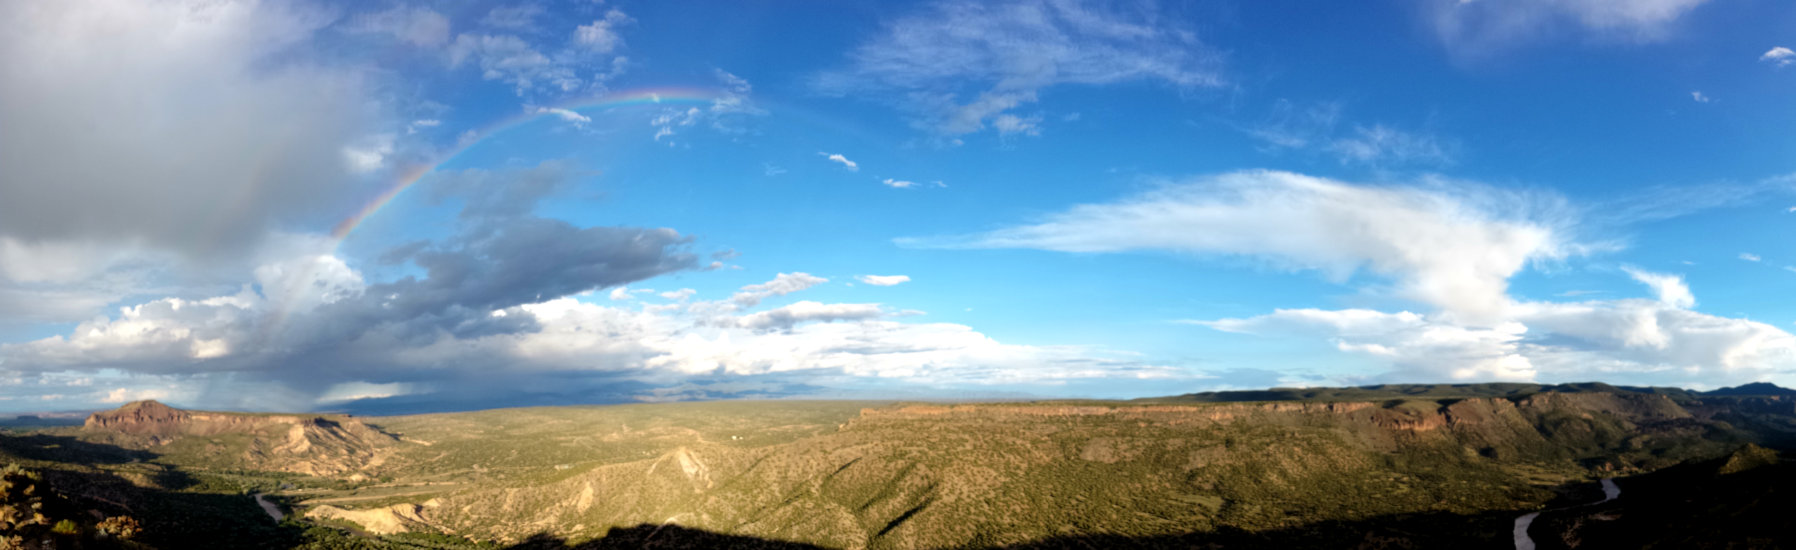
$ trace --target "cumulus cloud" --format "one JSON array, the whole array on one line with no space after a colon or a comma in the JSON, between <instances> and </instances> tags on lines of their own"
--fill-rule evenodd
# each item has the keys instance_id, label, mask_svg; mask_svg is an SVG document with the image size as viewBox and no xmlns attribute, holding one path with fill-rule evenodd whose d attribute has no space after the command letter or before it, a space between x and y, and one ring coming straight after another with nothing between
<instances>
[{"instance_id":1,"label":"cumulus cloud","mask_svg":"<svg viewBox=\"0 0 1796 550\"><path fill-rule=\"evenodd\" d=\"M893 286L910 281L911 277L904 275L860 275L855 278L863 283L878 286Z\"/></svg>"},{"instance_id":2,"label":"cumulus cloud","mask_svg":"<svg viewBox=\"0 0 1796 550\"><path fill-rule=\"evenodd\" d=\"M1796 52L1787 47L1778 46L1770 49L1759 57L1760 61L1769 63L1777 67L1784 67L1796 62Z\"/></svg>"},{"instance_id":3,"label":"cumulus cloud","mask_svg":"<svg viewBox=\"0 0 1796 550\"><path fill-rule=\"evenodd\" d=\"M616 32L615 28L629 23L633 20L616 8L607 11L604 17L586 25L581 25L575 30L574 41L581 46L597 53L609 53L621 46L623 42L622 38Z\"/></svg>"},{"instance_id":4,"label":"cumulus cloud","mask_svg":"<svg viewBox=\"0 0 1796 550\"><path fill-rule=\"evenodd\" d=\"M882 181L883 184L889 187L902 189L903 188L909 188L915 186L915 182L903 180L898 180L887 178Z\"/></svg>"},{"instance_id":5,"label":"cumulus cloud","mask_svg":"<svg viewBox=\"0 0 1796 550\"><path fill-rule=\"evenodd\" d=\"M903 245L956 248L1027 248L1084 253L1103 253L1153 250L1259 258L1281 267L1321 271L1342 282L1361 269L1393 280L1398 295L1425 303L1470 322L1498 319L1509 302L1506 280L1531 262L1565 257L1578 251L1570 240L1567 207L1558 198L1447 182L1432 182L1411 186L1373 186L1353 184L1283 172L1253 171L1232 173L1173 184L1111 202L1079 205L1039 221L961 237L898 240Z\"/></svg>"},{"instance_id":6,"label":"cumulus cloud","mask_svg":"<svg viewBox=\"0 0 1796 550\"><path fill-rule=\"evenodd\" d=\"M1690 94L1695 102L1700 103L1709 103L1714 100L1700 91L1692 91Z\"/></svg>"},{"instance_id":7,"label":"cumulus cloud","mask_svg":"<svg viewBox=\"0 0 1796 550\"><path fill-rule=\"evenodd\" d=\"M516 5L494 7L481 20L481 24L486 26L512 30L533 30L536 26L536 20L544 14L545 10L542 6L534 4L520 4Z\"/></svg>"},{"instance_id":8,"label":"cumulus cloud","mask_svg":"<svg viewBox=\"0 0 1796 550\"><path fill-rule=\"evenodd\" d=\"M1627 266L1624 271L1637 281L1651 288L1655 293L1660 301L1671 307L1678 308L1690 308L1696 306L1695 298L1681 276L1649 272Z\"/></svg>"},{"instance_id":9,"label":"cumulus cloud","mask_svg":"<svg viewBox=\"0 0 1796 550\"><path fill-rule=\"evenodd\" d=\"M888 22L879 33L850 52L848 68L819 75L816 85L825 92L842 94L868 92L887 95L922 115L921 126L948 136L963 135L993 126L1005 133L1033 134L1039 130L1040 116L1016 114L1010 111L1037 101L1040 90L1062 84L1101 85L1128 82L1158 82L1183 90L1220 86L1221 56L1199 41L1191 30L1167 25L1167 20L1140 5L1102 2L1025 0L995 3L963 1L940 1L916 13Z\"/></svg>"},{"instance_id":10,"label":"cumulus cloud","mask_svg":"<svg viewBox=\"0 0 1796 550\"><path fill-rule=\"evenodd\" d=\"M1430 0L1424 8L1437 36L1450 49L1459 54L1475 56L1486 55L1561 32L1570 31L1605 39L1638 42L1658 41L1669 35L1677 21L1708 0L1527 0L1508 2L1446 0Z\"/></svg>"},{"instance_id":11,"label":"cumulus cloud","mask_svg":"<svg viewBox=\"0 0 1796 550\"><path fill-rule=\"evenodd\" d=\"M66 388L71 373L124 368L144 387L183 386L187 403L255 408L346 407L362 401L387 402L404 395L451 406L491 406L496 403L589 402L596 398L639 399L662 388L692 384L695 376L738 377L790 376L785 383L811 379L878 378L913 384L1053 384L1082 379L1157 379L1189 376L1179 369L1143 363L1130 355L1086 347L1006 345L961 324L897 322L879 304L838 304L804 301L759 312L737 313L731 307L702 308L698 305L741 306L747 296L769 297L801 291L823 280L800 273L782 274L768 282L746 286L728 301L695 303L692 308L607 307L550 291L521 303L476 299L489 293L460 288L506 277L487 274L458 278L437 270L419 282L371 282L329 257L307 259L323 269L268 269L270 285L204 300L159 299L123 309L116 317L91 321L68 334L27 343L0 345L1 364L20 380L51 380ZM434 293L459 306L421 310L413 305ZM307 306L283 302L282 288L306 293ZM373 319L366 307L408 310L394 317ZM344 324L353 326L320 338L317 326ZM298 283L279 283L285 276L302 277ZM255 401L239 398L255 391ZM0 384L0 396L13 387Z\"/></svg>"},{"instance_id":12,"label":"cumulus cloud","mask_svg":"<svg viewBox=\"0 0 1796 550\"><path fill-rule=\"evenodd\" d=\"M1737 384L1790 373L1796 366L1796 336L1764 323L1709 315L1684 309L1675 301L1634 299L1564 303L1522 302L1512 309L1512 321L1486 328L1464 326L1444 319L1407 312L1389 313L1366 310L1281 310L1257 317L1198 322L1219 330L1274 336L1326 338L1342 351L1386 364L1392 371L1368 378L1379 380L1536 380L1571 381L1609 378L1621 373L1644 382L1680 386Z\"/></svg>"},{"instance_id":13,"label":"cumulus cloud","mask_svg":"<svg viewBox=\"0 0 1796 550\"><path fill-rule=\"evenodd\" d=\"M448 56L451 67L458 67L470 62L476 65L485 79L512 83L519 95L540 89L568 92L579 89L584 83L573 68L558 62L517 36L465 33L457 36L448 49Z\"/></svg>"},{"instance_id":14,"label":"cumulus cloud","mask_svg":"<svg viewBox=\"0 0 1796 550\"><path fill-rule=\"evenodd\" d=\"M1387 313L1361 309L1339 310L1281 309L1269 314L1248 318L1197 322L1218 330L1238 333L1329 338L1340 351L1364 355L1386 364L1394 370L1387 375L1393 379L1512 380L1532 380L1538 374L1530 359L1520 352L1520 341L1527 330L1526 326L1512 322L1482 328L1443 323L1412 312Z\"/></svg>"},{"instance_id":15,"label":"cumulus cloud","mask_svg":"<svg viewBox=\"0 0 1796 550\"><path fill-rule=\"evenodd\" d=\"M839 163L845 168L850 171L858 171L860 165L840 154L820 152L818 154L824 157L829 161Z\"/></svg>"},{"instance_id":16,"label":"cumulus cloud","mask_svg":"<svg viewBox=\"0 0 1796 550\"><path fill-rule=\"evenodd\" d=\"M605 17L590 24L575 27L564 43L532 43L517 35L500 32L471 32L458 34L446 47L446 59L452 69L470 65L477 67L483 79L510 83L519 96L557 96L570 94L603 92L605 83L623 73L629 63L627 58L615 53L624 47L624 40L616 28L634 21L620 11L612 8ZM533 30L534 15L526 18L524 12L501 12L499 7L489 14L489 19L496 15L502 16L495 22L504 23L487 27ZM526 19L531 23L522 27L513 24L523 25Z\"/></svg>"}]
</instances>

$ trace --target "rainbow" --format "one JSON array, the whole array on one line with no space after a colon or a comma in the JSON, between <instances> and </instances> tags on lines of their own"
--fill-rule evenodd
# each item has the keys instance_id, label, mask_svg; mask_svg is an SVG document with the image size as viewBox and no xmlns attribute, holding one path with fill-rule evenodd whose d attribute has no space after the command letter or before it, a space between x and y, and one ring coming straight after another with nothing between
<instances>
[{"instance_id":1,"label":"rainbow","mask_svg":"<svg viewBox=\"0 0 1796 550\"><path fill-rule=\"evenodd\" d=\"M713 91L694 88L663 87L636 89L562 102L554 105L537 107L514 116L497 121L473 131L468 138L461 139L455 147L444 152L431 161L410 165L397 170L397 177L383 190L349 217L336 224L331 233L333 239L340 243L350 235L364 222L424 177L490 137L545 116L557 116L551 109L573 111L608 109L639 105L661 105L709 103L725 97Z\"/></svg>"}]
</instances>

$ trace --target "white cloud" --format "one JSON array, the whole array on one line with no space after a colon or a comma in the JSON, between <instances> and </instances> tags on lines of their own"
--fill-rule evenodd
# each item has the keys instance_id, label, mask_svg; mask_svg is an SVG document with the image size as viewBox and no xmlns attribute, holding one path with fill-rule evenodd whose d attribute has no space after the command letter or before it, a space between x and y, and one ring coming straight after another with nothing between
<instances>
[{"instance_id":1,"label":"white cloud","mask_svg":"<svg viewBox=\"0 0 1796 550\"><path fill-rule=\"evenodd\" d=\"M491 376L496 364L505 366L508 380L549 373L556 384L568 384L566 374L639 377L655 381L688 375L758 375L788 373L827 377L877 377L921 384L1053 384L1075 379L1164 378L1189 376L1179 369L1144 364L1127 355L1083 347L1006 345L961 324L896 322L879 304L838 304L804 301L765 311L737 314L731 308L750 307L760 299L801 291L824 281L802 273L785 273L765 283L746 286L729 302L669 308L606 307L565 296L493 312L488 317L529 323L530 331L475 331L421 338L398 326L356 332L351 339L329 346L359 365L381 365L380 369L309 367L292 373L269 369L266 360L296 351L287 348L306 325L331 322L331 300L349 290L372 287L334 257L297 258L262 271L264 289L195 301L167 298L123 308L115 318L91 320L62 336L0 346L5 366L26 365L38 373L13 376L55 379L58 388L100 383L128 391L94 393L86 399L130 398L160 386L113 384L111 375L89 377L54 374L128 367L134 376L195 391L182 397L195 405L220 404L252 408L293 407L426 393L475 379L480 393L498 390ZM260 402L242 402L237 396L252 389ZM267 324L276 317L288 317L285 329ZM0 384L0 397L12 397L11 385ZM423 377L433 381L428 387L415 382ZM30 395L51 393L34 387Z\"/></svg>"},{"instance_id":2,"label":"white cloud","mask_svg":"<svg viewBox=\"0 0 1796 550\"><path fill-rule=\"evenodd\" d=\"M1411 133L1382 125L1376 125L1369 127L1356 127L1352 136L1334 139L1327 148L1338 155L1342 162L1348 162L1373 165L1396 164L1420 164L1443 165L1452 163L1453 156L1438 138L1431 135Z\"/></svg>"},{"instance_id":3,"label":"white cloud","mask_svg":"<svg viewBox=\"0 0 1796 550\"><path fill-rule=\"evenodd\" d=\"M860 275L855 278L866 284L878 286L893 286L910 281L911 277L904 275Z\"/></svg>"},{"instance_id":4,"label":"white cloud","mask_svg":"<svg viewBox=\"0 0 1796 550\"><path fill-rule=\"evenodd\" d=\"M160 400L168 399L169 391L157 389L144 390L120 387L112 390L99 400L106 403L122 403L134 401L155 399Z\"/></svg>"},{"instance_id":5,"label":"white cloud","mask_svg":"<svg viewBox=\"0 0 1796 550\"><path fill-rule=\"evenodd\" d=\"M1660 302L1672 307L1685 309L1694 307L1696 303L1693 295L1680 276L1648 272L1630 267L1623 267L1624 271L1637 281L1653 289Z\"/></svg>"},{"instance_id":6,"label":"white cloud","mask_svg":"<svg viewBox=\"0 0 1796 550\"><path fill-rule=\"evenodd\" d=\"M413 384L405 383L372 383L360 381L338 383L332 386L316 398L316 403L340 403L354 400L387 398L414 393L415 389Z\"/></svg>"},{"instance_id":7,"label":"white cloud","mask_svg":"<svg viewBox=\"0 0 1796 550\"><path fill-rule=\"evenodd\" d=\"M436 119L420 119L414 121L407 125L406 132L407 135L416 134L420 128L433 128L441 125L441 121Z\"/></svg>"},{"instance_id":8,"label":"white cloud","mask_svg":"<svg viewBox=\"0 0 1796 550\"><path fill-rule=\"evenodd\" d=\"M558 108L538 107L532 112L535 114L553 114L566 121L575 123L577 125L591 122L590 118L579 113L565 108Z\"/></svg>"},{"instance_id":9,"label":"white cloud","mask_svg":"<svg viewBox=\"0 0 1796 550\"><path fill-rule=\"evenodd\" d=\"M1708 0L1431 0L1425 8L1437 35L1444 44L1459 55L1482 56L1545 38L1566 28L1605 39L1632 42L1649 42L1661 40L1670 34L1676 21Z\"/></svg>"},{"instance_id":10,"label":"white cloud","mask_svg":"<svg viewBox=\"0 0 1796 550\"><path fill-rule=\"evenodd\" d=\"M1425 316L1409 312L1389 313L1360 309L1330 311L1313 309L1281 309L1270 314L1244 319L1229 319L1196 322L1224 332L1276 335L1320 336L1330 338L1339 351L1370 356L1391 366L1394 376L1411 380L1428 379L1522 381L1534 379L1538 373L1529 358L1521 354L1519 343L1528 328L1512 321L1487 328L1467 327L1438 322Z\"/></svg>"},{"instance_id":11,"label":"white cloud","mask_svg":"<svg viewBox=\"0 0 1796 550\"><path fill-rule=\"evenodd\" d=\"M534 4L519 4L493 8L481 21L482 25L513 30L530 30L536 27L536 19L545 13L544 7Z\"/></svg>"},{"instance_id":12,"label":"white cloud","mask_svg":"<svg viewBox=\"0 0 1796 550\"><path fill-rule=\"evenodd\" d=\"M759 304L762 300L772 297L780 296L804 290L819 284L825 283L829 280L802 272L778 273L775 278L765 283L746 285L729 300L740 307L751 307Z\"/></svg>"},{"instance_id":13,"label":"white cloud","mask_svg":"<svg viewBox=\"0 0 1796 550\"><path fill-rule=\"evenodd\" d=\"M350 19L345 28L354 32L387 34L401 41L420 47L436 47L448 42L450 22L447 17L429 8L405 5L399 5L385 11L361 14Z\"/></svg>"},{"instance_id":14,"label":"white cloud","mask_svg":"<svg viewBox=\"0 0 1796 550\"><path fill-rule=\"evenodd\" d=\"M1018 134L1036 136L1040 134L1040 124L1042 119L1038 114L1027 117L1021 117L1011 114L1000 114L992 118L991 126L999 131L1000 135Z\"/></svg>"},{"instance_id":15,"label":"white cloud","mask_svg":"<svg viewBox=\"0 0 1796 550\"><path fill-rule=\"evenodd\" d=\"M825 157L829 161L840 163L849 171L858 171L859 167L857 163L840 154L836 154L820 152L818 154Z\"/></svg>"},{"instance_id":16,"label":"white cloud","mask_svg":"<svg viewBox=\"0 0 1796 550\"><path fill-rule=\"evenodd\" d=\"M343 149L343 156L347 169L351 172L359 174L366 174L374 172L386 167L386 159L394 153L394 144L395 136L391 134L381 134L361 139Z\"/></svg>"},{"instance_id":17,"label":"white cloud","mask_svg":"<svg viewBox=\"0 0 1796 550\"><path fill-rule=\"evenodd\" d=\"M1197 40L1192 31L1167 24L1171 20L1142 5L1121 5L1105 2L1025 0L1005 2L941 1L915 14L889 22L878 35L852 50L849 69L820 75L816 86L830 93L887 92L926 117L920 124L947 136L976 132L990 125L1006 133L1035 134L1040 115L1018 115L1009 111L1038 100L1039 90L1062 84L1102 85L1126 82L1159 82L1187 90L1221 85L1221 56Z\"/></svg>"},{"instance_id":18,"label":"white cloud","mask_svg":"<svg viewBox=\"0 0 1796 550\"><path fill-rule=\"evenodd\" d=\"M570 64L559 62L538 50L517 36L465 33L457 36L448 48L448 59L451 67L458 67L471 60L479 68L484 79L508 82L514 85L516 93L522 95L528 92L545 90L563 92L570 92L580 89L585 83Z\"/></svg>"},{"instance_id":19,"label":"white cloud","mask_svg":"<svg viewBox=\"0 0 1796 550\"><path fill-rule=\"evenodd\" d=\"M685 301L696 295L697 291L690 288L684 288L677 290L658 293L662 298L677 301Z\"/></svg>"},{"instance_id":20,"label":"white cloud","mask_svg":"<svg viewBox=\"0 0 1796 550\"><path fill-rule=\"evenodd\" d=\"M705 108L689 107L684 110L668 107L650 121L650 125L658 127L654 138L657 142L662 137L675 135L674 127L692 127L707 121L710 128L724 134L739 135L748 131L737 124L743 116L767 114L765 110L755 106L750 100L752 86L745 79L720 69L713 69L713 75L723 86L723 92Z\"/></svg>"},{"instance_id":21,"label":"white cloud","mask_svg":"<svg viewBox=\"0 0 1796 550\"><path fill-rule=\"evenodd\" d=\"M1759 57L1760 61L1767 62L1777 67L1784 67L1796 62L1796 52L1787 47L1777 46L1767 51Z\"/></svg>"},{"instance_id":22,"label":"white cloud","mask_svg":"<svg viewBox=\"0 0 1796 550\"><path fill-rule=\"evenodd\" d=\"M1240 130L1264 144L1263 150L1270 152L1289 150L1315 151L1330 154L1344 164L1358 164L1378 167L1402 165L1438 166L1451 164L1455 161L1457 146L1455 142L1429 132L1406 130L1387 124L1354 125L1350 131L1339 128L1344 118L1342 107L1337 102L1317 102L1302 106L1285 98L1276 101L1264 119L1252 123L1236 125Z\"/></svg>"},{"instance_id":23,"label":"white cloud","mask_svg":"<svg viewBox=\"0 0 1796 550\"><path fill-rule=\"evenodd\" d=\"M1387 381L1468 380L1524 380L1577 381L1611 378L1619 373L1644 382L1682 386L1732 384L1786 375L1796 366L1796 337L1764 323L1705 315L1659 301L1616 300L1566 303L1522 302L1512 309L1514 320L1488 328L1468 327L1438 318L1406 312L1389 313L1367 310L1281 310L1257 317L1196 322L1219 330L1273 336L1319 337L1331 340L1337 349L1388 365L1392 371L1372 378Z\"/></svg>"},{"instance_id":24,"label":"white cloud","mask_svg":"<svg viewBox=\"0 0 1796 550\"><path fill-rule=\"evenodd\" d=\"M1700 91L1692 91L1691 95L1694 101L1700 103L1708 103L1712 102L1712 98L1704 94Z\"/></svg>"},{"instance_id":25,"label":"white cloud","mask_svg":"<svg viewBox=\"0 0 1796 550\"><path fill-rule=\"evenodd\" d=\"M575 30L574 41L578 44L596 53L609 53L621 47L623 43L621 36L617 34L616 28L634 21L619 10L614 8L608 11L602 19L596 20L589 24L580 26Z\"/></svg>"},{"instance_id":26,"label":"white cloud","mask_svg":"<svg viewBox=\"0 0 1796 550\"><path fill-rule=\"evenodd\" d=\"M1275 336L1325 338L1337 349L1389 367L1389 372L1358 381L1509 380L1581 381L1626 375L1633 382L1691 387L1734 384L1776 377L1787 382L1796 370L1796 336L1767 324L1694 312L1697 301L1683 277L1624 267L1624 273L1651 289L1655 299L1627 299L1562 302L1512 301L1493 322L1469 324L1451 316L1367 310L1279 310L1262 316L1192 322L1223 331Z\"/></svg>"},{"instance_id":27,"label":"white cloud","mask_svg":"<svg viewBox=\"0 0 1796 550\"><path fill-rule=\"evenodd\" d=\"M1763 259L1759 256L1754 254L1744 252L1739 254L1738 258L1745 261L1754 262L1759 262Z\"/></svg>"},{"instance_id":28,"label":"white cloud","mask_svg":"<svg viewBox=\"0 0 1796 550\"><path fill-rule=\"evenodd\" d=\"M1497 319L1508 304L1507 279L1530 262L1563 258L1580 250L1569 241L1567 206L1555 197L1495 190L1472 185L1432 180L1416 186L1363 186L1283 172L1252 171L1225 174L1162 187L1112 202L1080 205L1046 217L1043 221L959 238L898 240L903 245L960 248L1030 248L1083 253L1155 250L1261 258L1281 267L1319 270L1342 282L1361 269L1393 279L1398 296L1424 302L1469 322Z\"/></svg>"},{"instance_id":29,"label":"white cloud","mask_svg":"<svg viewBox=\"0 0 1796 550\"><path fill-rule=\"evenodd\" d=\"M915 186L915 182L903 180L897 180L890 178L886 178L881 183L889 187L896 188L909 188Z\"/></svg>"}]
</instances>

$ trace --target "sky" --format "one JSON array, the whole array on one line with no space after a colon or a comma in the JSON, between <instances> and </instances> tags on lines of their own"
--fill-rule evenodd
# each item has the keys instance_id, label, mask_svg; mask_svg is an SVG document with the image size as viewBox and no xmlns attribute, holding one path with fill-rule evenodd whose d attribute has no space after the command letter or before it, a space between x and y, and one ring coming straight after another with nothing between
<instances>
[{"instance_id":1,"label":"sky","mask_svg":"<svg viewBox=\"0 0 1796 550\"><path fill-rule=\"evenodd\" d=\"M1208 390L1407 382L1586 381L1709 389L1760 380L1796 386L1796 132L1796 4L1763 0L1397 0L1326 2L1024 0L902 2L77 0L0 2L0 413L96 409L147 398L195 408L403 413L508 406L736 398L954 399L1157 396Z\"/></svg>"}]
</instances>

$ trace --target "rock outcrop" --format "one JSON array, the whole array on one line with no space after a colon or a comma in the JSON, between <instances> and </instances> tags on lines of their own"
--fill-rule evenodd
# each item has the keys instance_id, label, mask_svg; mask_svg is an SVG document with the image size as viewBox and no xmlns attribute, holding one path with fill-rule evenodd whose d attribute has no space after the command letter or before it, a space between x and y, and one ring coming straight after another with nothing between
<instances>
[{"instance_id":1,"label":"rock outcrop","mask_svg":"<svg viewBox=\"0 0 1796 550\"><path fill-rule=\"evenodd\" d=\"M201 448L189 450L236 459L231 466L317 475L335 475L357 471L380 464L398 438L346 415L269 415L191 411L173 408L155 401L137 401L111 411L97 412L89 416L84 426L89 433L123 446L160 449L171 453L184 446ZM217 436L246 435L248 439L232 438L227 442Z\"/></svg>"}]
</instances>

